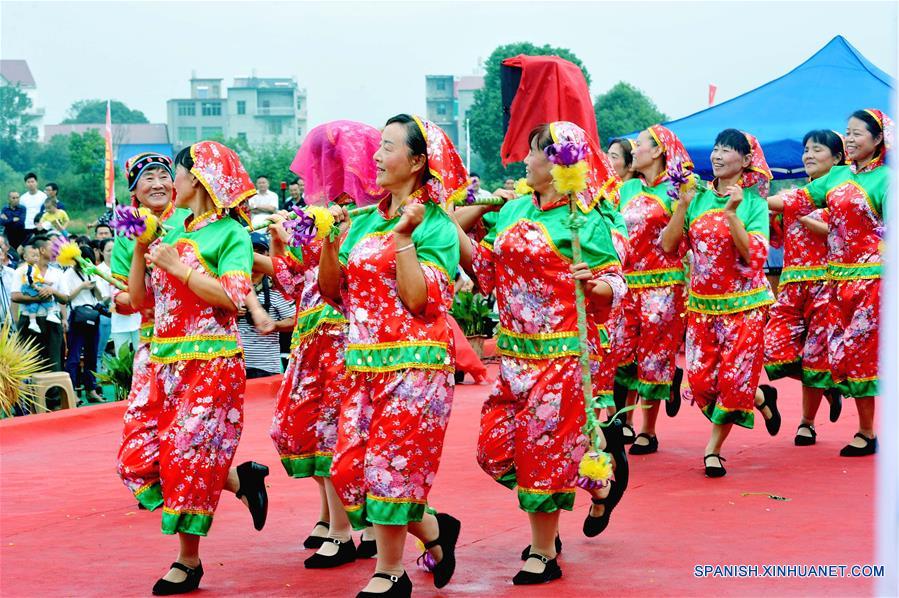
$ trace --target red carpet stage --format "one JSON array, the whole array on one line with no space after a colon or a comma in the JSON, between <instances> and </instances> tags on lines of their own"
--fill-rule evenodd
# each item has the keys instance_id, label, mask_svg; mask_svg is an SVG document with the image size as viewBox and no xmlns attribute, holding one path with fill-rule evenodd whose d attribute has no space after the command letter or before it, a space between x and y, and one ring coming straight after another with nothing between
<instances>
[{"instance_id":1,"label":"red carpet stage","mask_svg":"<svg viewBox=\"0 0 899 598\"><path fill-rule=\"evenodd\" d=\"M702 565L774 565L848 565L873 563L874 555L874 459L841 459L837 453L855 431L855 404L846 400L843 417L834 425L819 417L817 446L794 448L792 441L799 416L799 386L791 381L779 384L784 423L779 437L770 438L762 425L753 430L734 429L724 452L729 472L722 480L705 479L701 459L709 428L706 418L686 403L676 419L659 416L660 453L631 459L631 485L605 533L590 540L579 531L587 508L586 494L579 493L575 512L562 514L563 579L541 588L514 588L509 581L520 565L517 557L529 538L526 516L516 508L515 495L487 478L475 465L479 410L489 387L465 385L458 388L442 463L430 503L462 520L457 573L449 586L436 593L429 576L414 567L415 551L409 541L407 566L417 595L530 596L872 595L874 586L870 578L696 578L693 567ZM177 553L177 539L159 532L159 514L141 511L115 474L114 460L121 434L122 403L0 421L1 595L6 596L146 596ZM270 465L270 511L266 529L255 533L248 511L232 496L224 493L209 537L201 543L205 572L200 596L352 596L373 572L373 561L364 560L330 571L306 571L301 564L309 553L300 546L318 515L318 496L312 481L287 479L268 435L278 378L249 383L246 407L246 424L236 462L253 459ZM788 501L772 500L767 494L787 497Z\"/></svg>"}]
</instances>

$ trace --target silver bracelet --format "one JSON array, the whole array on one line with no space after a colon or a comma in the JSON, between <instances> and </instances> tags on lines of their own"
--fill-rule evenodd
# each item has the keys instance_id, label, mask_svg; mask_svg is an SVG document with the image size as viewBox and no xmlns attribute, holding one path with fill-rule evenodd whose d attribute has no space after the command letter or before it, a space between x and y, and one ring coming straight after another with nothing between
<instances>
[{"instance_id":1,"label":"silver bracelet","mask_svg":"<svg viewBox=\"0 0 899 598\"><path fill-rule=\"evenodd\" d=\"M414 243L411 243L401 248L396 250L395 253L397 254L407 250L415 247Z\"/></svg>"}]
</instances>

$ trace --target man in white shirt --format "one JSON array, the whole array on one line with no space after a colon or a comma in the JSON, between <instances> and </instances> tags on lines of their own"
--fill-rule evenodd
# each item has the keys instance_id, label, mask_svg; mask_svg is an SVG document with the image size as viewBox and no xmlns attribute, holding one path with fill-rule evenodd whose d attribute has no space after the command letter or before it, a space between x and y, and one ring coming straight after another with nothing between
<instances>
[{"instance_id":1,"label":"man in white shirt","mask_svg":"<svg viewBox=\"0 0 899 598\"><path fill-rule=\"evenodd\" d=\"M483 199L492 197L491 193L485 190L480 187L480 178L478 174L474 172L470 172L469 176L473 190L477 199Z\"/></svg>"},{"instance_id":2,"label":"man in white shirt","mask_svg":"<svg viewBox=\"0 0 899 598\"><path fill-rule=\"evenodd\" d=\"M26 191L20 195L20 203L26 208L25 224L24 222L26 240L30 235L34 234L37 227L36 218L42 209L47 196L44 192L38 190L38 182L36 174L30 172L25 175L24 180L26 187Z\"/></svg>"},{"instance_id":3,"label":"man in white shirt","mask_svg":"<svg viewBox=\"0 0 899 598\"><path fill-rule=\"evenodd\" d=\"M269 216L278 210L279 202L278 195L269 190L269 179L265 176L259 176L256 181L257 194L251 197L248 202L250 210L251 222L254 228L264 223Z\"/></svg>"},{"instance_id":4,"label":"man in white shirt","mask_svg":"<svg viewBox=\"0 0 899 598\"><path fill-rule=\"evenodd\" d=\"M40 303L53 300L53 308L39 310L36 315L36 320L41 332L37 333L30 331L28 317L24 314L20 315L18 326L19 334L26 338L33 338L42 358L46 360L51 371L63 371L62 353L64 328L67 324L65 306L68 296L62 286L62 270L50 265L51 257L50 241L45 237L40 236L27 243L37 249L39 253L38 269L43 279L44 283L37 297L32 297L22 292L25 270L29 264L23 264L15 273L11 290L11 298L14 303L24 304L31 303ZM56 309L62 309L57 316Z\"/></svg>"}]
</instances>

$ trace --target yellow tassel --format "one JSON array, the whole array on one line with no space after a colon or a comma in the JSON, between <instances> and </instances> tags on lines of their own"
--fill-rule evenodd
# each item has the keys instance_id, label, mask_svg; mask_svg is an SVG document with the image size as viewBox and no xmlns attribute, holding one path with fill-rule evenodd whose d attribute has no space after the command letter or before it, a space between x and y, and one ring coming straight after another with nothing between
<instances>
[{"instance_id":1,"label":"yellow tassel","mask_svg":"<svg viewBox=\"0 0 899 598\"><path fill-rule=\"evenodd\" d=\"M590 452L584 455L579 465L578 475L597 481L609 479L613 472L611 459L608 453L603 452L597 453Z\"/></svg>"},{"instance_id":2,"label":"yellow tassel","mask_svg":"<svg viewBox=\"0 0 899 598\"><path fill-rule=\"evenodd\" d=\"M316 230L316 239L320 240L328 236L335 223L334 217L328 209L318 206L311 206L306 209L306 214L314 219Z\"/></svg>"},{"instance_id":3,"label":"yellow tassel","mask_svg":"<svg viewBox=\"0 0 899 598\"><path fill-rule=\"evenodd\" d=\"M520 196L529 195L533 193L533 189L527 184L526 178L521 178L516 181L514 190L516 195Z\"/></svg>"},{"instance_id":4,"label":"yellow tassel","mask_svg":"<svg viewBox=\"0 0 899 598\"><path fill-rule=\"evenodd\" d=\"M143 244L148 244L156 239L159 222L155 215L147 208L141 206L138 210L139 215L142 216L146 224L146 230L136 239Z\"/></svg>"},{"instance_id":5,"label":"yellow tassel","mask_svg":"<svg viewBox=\"0 0 899 598\"><path fill-rule=\"evenodd\" d=\"M63 267L71 267L75 265L77 259L82 256L80 249L75 242L70 241L63 244L60 248L57 258L57 263Z\"/></svg>"},{"instance_id":6,"label":"yellow tassel","mask_svg":"<svg viewBox=\"0 0 899 598\"><path fill-rule=\"evenodd\" d=\"M562 194L576 193L582 191L586 188L586 177L588 170L588 166L586 161L581 161L571 166L556 165L552 167L551 172L555 189Z\"/></svg>"}]
</instances>

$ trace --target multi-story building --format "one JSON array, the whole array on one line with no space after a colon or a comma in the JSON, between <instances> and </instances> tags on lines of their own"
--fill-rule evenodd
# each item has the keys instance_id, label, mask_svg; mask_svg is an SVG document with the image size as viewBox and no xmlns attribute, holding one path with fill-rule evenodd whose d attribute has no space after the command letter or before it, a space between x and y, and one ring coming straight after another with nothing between
<instances>
[{"instance_id":1,"label":"multi-story building","mask_svg":"<svg viewBox=\"0 0 899 598\"><path fill-rule=\"evenodd\" d=\"M426 117L444 130L452 140L463 159L470 167L476 167L478 157L472 152L469 160L467 128L466 124L467 114L474 102L475 92L484 86L484 78L480 76L426 75Z\"/></svg>"},{"instance_id":2,"label":"multi-story building","mask_svg":"<svg viewBox=\"0 0 899 598\"><path fill-rule=\"evenodd\" d=\"M307 128L306 89L299 89L294 78L260 78L255 76L244 78L236 78L233 85L225 89L221 79L210 79L192 78L190 99L172 99L167 102L169 131L176 149L203 139L214 138L239 138L251 145L271 143L285 143L298 144L305 135Z\"/></svg>"},{"instance_id":3,"label":"multi-story building","mask_svg":"<svg viewBox=\"0 0 899 598\"><path fill-rule=\"evenodd\" d=\"M26 60L2 59L0 63L0 87L12 86L17 87L28 96L32 104L31 108L25 115L28 121L27 125L34 139L39 139L43 130L43 120L45 113L45 109L39 105L37 86Z\"/></svg>"}]
</instances>

